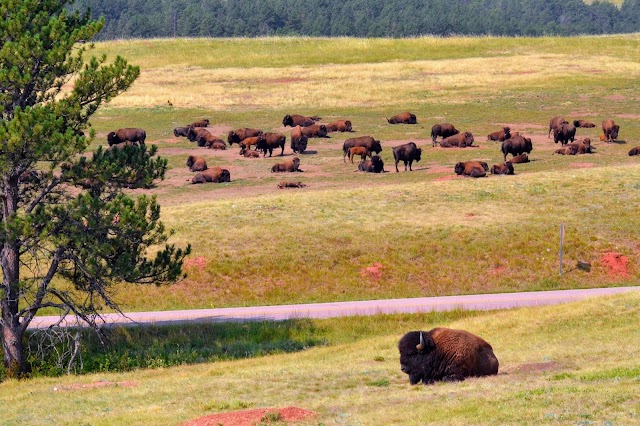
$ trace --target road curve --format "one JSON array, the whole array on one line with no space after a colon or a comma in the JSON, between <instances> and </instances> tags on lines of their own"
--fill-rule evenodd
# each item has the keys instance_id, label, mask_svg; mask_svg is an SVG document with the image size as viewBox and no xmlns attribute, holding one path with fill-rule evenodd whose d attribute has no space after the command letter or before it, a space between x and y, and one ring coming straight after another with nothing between
<instances>
[{"instance_id":1,"label":"road curve","mask_svg":"<svg viewBox=\"0 0 640 426\"><path fill-rule=\"evenodd\" d=\"M416 313L438 311L447 311L455 309L474 310L492 310L558 304L576 301L592 297L610 295L640 290L640 287L622 287L510 293L452 296L377 300L287 305L207 309L145 312L127 313L123 316L118 314L107 314L103 316L105 326L132 326L144 324L164 325L191 322L201 323L212 322L273 321L301 318L327 318L347 316L403 313ZM36 316L28 329L44 329L60 321L60 316ZM61 325L66 326L78 326L75 317L69 315Z\"/></svg>"}]
</instances>

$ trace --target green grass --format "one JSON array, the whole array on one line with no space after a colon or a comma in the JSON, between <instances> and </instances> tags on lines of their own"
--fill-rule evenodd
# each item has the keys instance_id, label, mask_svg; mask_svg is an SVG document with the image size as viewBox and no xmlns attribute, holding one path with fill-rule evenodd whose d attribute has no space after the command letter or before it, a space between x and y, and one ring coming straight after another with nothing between
<instances>
[{"instance_id":1,"label":"green grass","mask_svg":"<svg viewBox=\"0 0 640 426\"><path fill-rule=\"evenodd\" d=\"M637 395L639 346L640 295L634 293L563 305L464 315L408 315L309 320L317 335L327 338L327 345L295 352L250 359L120 373L102 373L77 377L37 378L26 381L9 380L0 384L0 404L13 410L3 410L3 422L7 424L158 424L176 424L208 414L252 408L272 408L294 406L315 411L318 416L306 424L416 425L421 424L473 425L513 424L636 424L640 407ZM463 383L409 386L407 376L400 371L396 346L400 336L410 330L429 329L436 325L465 329L481 336L491 343L500 362L500 374L495 377L467 380Z\"/></svg>"}]
</instances>

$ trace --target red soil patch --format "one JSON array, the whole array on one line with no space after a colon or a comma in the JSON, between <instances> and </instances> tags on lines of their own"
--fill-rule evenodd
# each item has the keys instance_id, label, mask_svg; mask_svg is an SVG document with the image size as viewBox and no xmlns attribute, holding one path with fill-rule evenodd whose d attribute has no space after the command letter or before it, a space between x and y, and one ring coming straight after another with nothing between
<instances>
[{"instance_id":1,"label":"red soil patch","mask_svg":"<svg viewBox=\"0 0 640 426\"><path fill-rule=\"evenodd\" d=\"M594 167L595 164L593 163L570 163L571 168L572 167L579 168L589 168Z\"/></svg>"},{"instance_id":2,"label":"red soil patch","mask_svg":"<svg viewBox=\"0 0 640 426\"><path fill-rule=\"evenodd\" d=\"M184 267L187 268L195 268L201 271L206 267L206 262L207 264L206 258L202 256L197 256L199 257L185 259L184 263Z\"/></svg>"},{"instance_id":3,"label":"red soil patch","mask_svg":"<svg viewBox=\"0 0 640 426\"><path fill-rule=\"evenodd\" d=\"M640 114L616 114L616 117L627 119L640 119Z\"/></svg>"},{"instance_id":4,"label":"red soil patch","mask_svg":"<svg viewBox=\"0 0 640 426\"><path fill-rule=\"evenodd\" d=\"M127 381L121 382L99 381L94 383L63 385L54 387L53 391L68 391L85 390L98 388L111 387L133 387L138 386L136 382Z\"/></svg>"},{"instance_id":5,"label":"red soil patch","mask_svg":"<svg viewBox=\"0 0 640 426\"><path fill-rule=\"evenodd\" d=\"M624 256L619 253L611 252L607 252L602 255L600 260L607 269L610 277L613 278L619 276L625 279L628 275L628 257Z\"/></svg>"},{"instance_id":6,"label":"red soil patch","mask_svg":"<svg viewBox=\"0 0 640 426\"><path fill-rule=\"evenodd\" d=\"M466 218L470 219L474 217L476 215L473 213L466 213L465 216Z\"/></svg>"},{"instance_id":7,"label":"red soil patch","mask_svg":"<svg viewBox=\"0 0 640 426\"><path fill-rule=\"evenodd\" d=\"M364 277L369 277L377 280L381 278L382 274L383 265L377 262L370 266L361 269L360 272L361 277L366 278Z\"/></svg>"},{"instance_id":8,"label":"red soil patch","mask_svg":"<svg viewBox=\"0 0 640 426\"><path fill-rule=\"evenodd\" d=\"M492 275L496 275L500 274L508 269L506 266L499 266L492 268L491 271L490 271Z\"/></svg>"},{"instance_id":9,"label":"red soil patch","mask_svg":"<svg viewBox=\"0 0 640 426\"><path fill-rule=\"evenodd\" d=\"M613 95L605 96L604 99L609 100L625 100L626 98L625 96L616 94L617 95Z\"/></svg>"},{"instance_id":10,"label":"red soil patch","mask_svg":"<svg viewBox=\"0 0 640 426\"><path fill-rule=\"evenodd\" d=\"M307 420L315 416L315 412L295 407L288 407L279 409L268 409L268 408L239 411L209 415L196 419L192 420L184 424L184 426L215 426L219 425L226 426L252 426L258 424L267 413L279 413L281 421L287 422L295 422Z\"/></svg>"}]
</instances>

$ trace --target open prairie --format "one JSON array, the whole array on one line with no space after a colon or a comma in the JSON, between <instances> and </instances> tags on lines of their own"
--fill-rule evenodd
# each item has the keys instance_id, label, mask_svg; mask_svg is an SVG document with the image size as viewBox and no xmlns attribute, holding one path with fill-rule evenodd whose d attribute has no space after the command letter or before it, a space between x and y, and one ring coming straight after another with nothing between
<instances>
[{"instance_id":1,"label":"open prairie","mask_svg":"<svg viewBox=\"0 0 640 426\"><path fill-rule=\"evenodd\" d=\"M106 132L122 127L142 127L170 166L166 179L151 190L135 192L157 194L165 223L176 231L171 241L194 246L186 265L188 278L176 285L156 288L124 286L119 290L124 309L135 310L212 307L604 286L636 283L639 275L640 159L626 153L640 142L640 85L640 35L623 36L556 38L504 38L326 39L302 38L159 40L120 41L96 44L96 52L123 56L143 70L135 86L102 109L92 122L97 135L92 147L106 143ZM210 131L226 140L228 130L250 126L287 135L284 160L294 157L289 145L290 128L281 126L284 114L320 115L324 124L339 118L352 120L354 133L330 133L331 138L310 139L308 150L300 156L303 173L275 175L269 171L281 158L277 149L272 158L247 159L239 156L237 145L225 151L206 150L173 135L172 129L200 118L211 119ZM529 163L515 165L516 175L473 179L457 177L452 170L456 162L477 159L492 165L502 162L499 142L488 142L485 135L506 125L534 140ZM550 117L591 120L597 127L577 130L577 138L591 137L597 153L577 156L552 155L557 146L547 136ZM369 134L382 142L386 174L357 173L357 164L343 163L342 146L344 139ZM188 155L204 155L209 165L229 168L232 183L193 185L185 162ZM431 146L430 126L446 121L475 136L474 147L447 149ZM413 164L414 172L395 172L391 147L413 140L423 149L421 162ZM609 144L599 141L601 122L610 117L621 126L619 140ZM417 125L389 125L384 118L408 110L417 115ZM566 228L563 277L558 274L558 235L561 222ZM281 180L302 181L306 189L277 189ZM576 268L578 260L592 264L590 273Z\"/></svg>"}]
</instances>

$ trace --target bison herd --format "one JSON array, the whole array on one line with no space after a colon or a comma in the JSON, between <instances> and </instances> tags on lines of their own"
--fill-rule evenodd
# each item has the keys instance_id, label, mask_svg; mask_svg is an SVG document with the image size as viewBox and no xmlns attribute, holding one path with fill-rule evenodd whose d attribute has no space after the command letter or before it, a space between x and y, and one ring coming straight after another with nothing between
<instances>
[{"instance_id":1,"label":"bison herd","mask_svg":"<svg viewBox=\"0 0 640 426\"><path fill-rule=\"evenodd\" d=\"M200 147L216 150L224 150L236 144L240 147L239 155L248 158L266 157L267 152L271 158L275 149L283 157L287 138L284 134L245 127L229 131L226 140L212 134L208 128L210 119L201 119L185 126L173 128L175 137L184 137ZM503 156L503 163L490 166L484 161L473 161L457 162L453 170L457 175L471 177L483 177L490 173L496 175L514 175L514 164L530 162L529 155L533 149L532 139L511 130L507 125L487 135L487 141L500 142L500 150ZM348 120L339 120L326 124L318 123L322 117L286 114L281 122L284 127L291 126L290 147L295 155L306 152L310 138L328 138L331 132L353 132L352 122ZM556 116L549 121L548 138L553 133L554 142L562 145L552 154L561 155L592 154L595 149L588 138L576 141L576 129L581 128L594 128L596 124L582 120L567 121L562 116ZM359 136L346 139L343 144L343 163L348 159L353 165L355 156L360 158L357 170L372 173L384 173L384 163L380 155L382 148L380 141L370 136ZM438 145L442 148L465 148L473 146L475 139L471 132L458 130L452 123L437 123L431 127L430 135L433 148ZM230 182L229 170L220 168L208 169L204 157L189 156L187 163L188 170L197 173L191 183L218 182ZM121 128L106 135L111 150L133 145L144 145L147 133L141 128ZM409 142L392 148L396 172L399 172L398 163L403 162L405 171L412 171L413 162L421 161L423 150L414 142ZM620 128L611 118L602 122L601 140L609 143L617 140ZM271 172L301 172L299 156L290 160L272 165ZM389 124L417 124L416 114L405 112L386 119ZM629 156L640 155L640 145L628 151ZM507 155L513 156L507 161Z\"/></svg>"}]
</instances>

